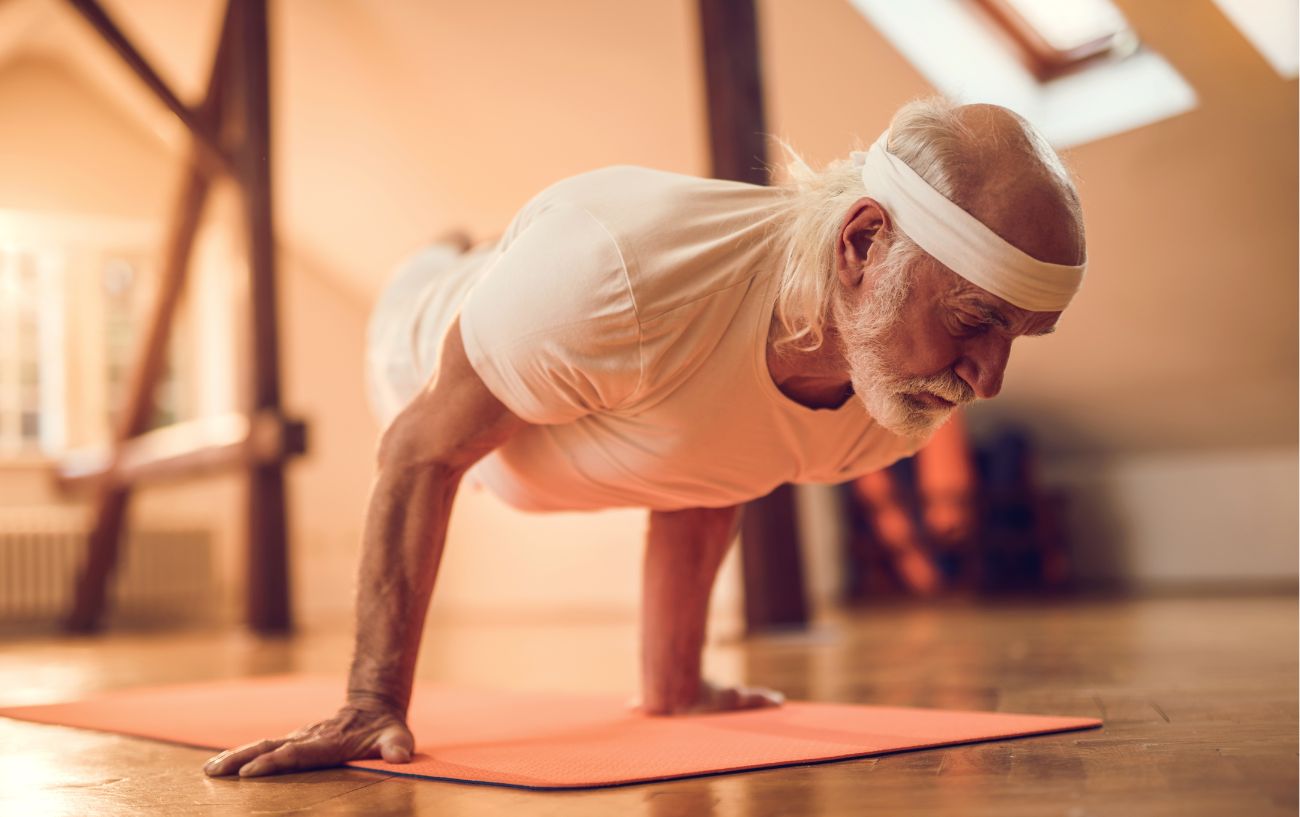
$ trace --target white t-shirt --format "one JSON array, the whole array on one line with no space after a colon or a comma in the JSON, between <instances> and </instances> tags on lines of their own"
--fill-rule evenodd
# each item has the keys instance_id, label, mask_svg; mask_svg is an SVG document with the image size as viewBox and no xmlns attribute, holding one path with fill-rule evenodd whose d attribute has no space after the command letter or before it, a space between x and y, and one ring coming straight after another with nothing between
<instances>
[{"instance_id":1,"label":"white t-shirt","mask_svg":"<svg viewBox=\"0 0 1300 817\"><path fill-rule=\"evenodd\" d=\"M423 289L405 283L418 273L403 272L384 298L407 306L411 319L383 323L411 352L404 398L410 397L431 371L443 333L459 305L462 337L470 363L494 396L530 425L475 466L470 476L512 505L525 510L578 510L628 506L662 509L727 506L763 496L782 483L839 482L883 467L914 451L916 445L877 426L856 397L835 409L811 409L786 398L773 383L766 362L766 345L784 253L778 248L772 218L775 190L631 167L613 167L573 177L544 190L520 211L498 244L448 263L426 253ZM386 359L371 363L393 369L391 345ZM420 267L420 255L407 268Z\"/></svg>"}]
</instances>

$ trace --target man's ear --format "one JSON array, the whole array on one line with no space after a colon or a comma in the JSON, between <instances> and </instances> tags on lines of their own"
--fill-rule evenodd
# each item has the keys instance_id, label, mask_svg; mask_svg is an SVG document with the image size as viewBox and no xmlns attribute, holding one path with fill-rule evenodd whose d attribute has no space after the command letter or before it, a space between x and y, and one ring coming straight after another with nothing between
<instances>
[{"instance_id":1,"label":"man's ear","mask_svg":"<svg viewBox=\"0 0 1300 817\"><path fill-rule=\"evenodd\" d=\"M888 213L877 201L869 197L864 197L857 200L846 212L836 244L836 272L841 284L854 289L862 283L872 247L876 245L877 239L886 233L891 225Z\"/></svg>"}]
</instances>

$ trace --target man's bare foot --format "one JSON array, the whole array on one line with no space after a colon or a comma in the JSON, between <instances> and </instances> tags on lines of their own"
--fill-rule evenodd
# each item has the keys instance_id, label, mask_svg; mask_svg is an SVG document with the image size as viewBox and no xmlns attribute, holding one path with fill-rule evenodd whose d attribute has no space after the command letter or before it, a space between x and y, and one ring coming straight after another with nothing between
<instances>
[{"instance_id":1,"label":"man's bare foot","mask_svg":"<svg viewBox=\"0 0 1300 817\"><path fill-rule=\"evenodd\" d=\"M461 253L467 252L473 245L473 240L469 233L462 229L458 228L454 228L440 234L434 238L433 243L452 247Z\"/></svg>"},{"instance_id":2,"label":"man's bare foot","mask_svg":"<svg viewBox=\"0 0 1300 817\"><path fill-rule=\"evenodd\" d=\"M699 693L694 703L683 706L665 706L647 710L639 701L633 700L628 706L651 715L662 716L697 714L755 709L780 706L785 700L784 694L778 691L762 687L726 686L715 684L706 680L701 680Z\"/></svg>"}]
</instances>

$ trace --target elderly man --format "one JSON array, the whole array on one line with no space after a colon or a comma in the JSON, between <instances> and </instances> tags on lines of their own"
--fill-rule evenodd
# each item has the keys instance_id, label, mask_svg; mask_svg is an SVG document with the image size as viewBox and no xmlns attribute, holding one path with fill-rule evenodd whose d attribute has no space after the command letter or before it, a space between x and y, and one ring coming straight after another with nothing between
<instances>
[{"instance_id":1,"label":"elderly man","mask_svg":"<svg viewBox=\"0 0 1300 817\"><path fill-rule=\"evenodd\" d=\"M516 507L541 511L637 506L650 509L643 582L641 710L660 716L781 704L779 692L718 686L699 677L708 599L720 563L736 528L738 506L786 482L840 482L881 468L915 451L956 406L998 394L1013 340L1050 332L1083 278L1084 235L1077 195L1056 154L1026 122L1003 108L928 100L906 105L871 149L816 173L796 159L790 185L761 187L627 167L606 168L557 183L527 203L495 246L462 255L437 247L408 262L381 301L372 326L372 388L385 425L364 533L358 595L358 634L345 705L336 715L290 735L230 750L208 762L208 774L247 776L332 765L363 756L406 763L415 745L405 721L422 628L437 572L453 499L464 478L482 484Z\"/></svg>"}]
</instances>

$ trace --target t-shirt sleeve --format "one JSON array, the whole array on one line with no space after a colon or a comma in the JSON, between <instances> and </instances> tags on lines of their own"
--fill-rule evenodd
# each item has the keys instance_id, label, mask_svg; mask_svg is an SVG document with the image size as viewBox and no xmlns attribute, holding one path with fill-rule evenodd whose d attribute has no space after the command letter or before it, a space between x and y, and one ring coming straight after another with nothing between
<instances>
[{"instance_id":1,"label":"t-shirt sleeve","mask_svg":"<svg viewBox=\"0 0 1300 817\"><path fill-rule=\"evenodd\" d=\"M640 333L635 306L619 247L603 225L583 208L552 202L505 242L461 307L460 327L467 358L493 395L522 420L537 424L560 424L596 411L616 409L634 393L641 379Z\"/></svg>"}]
</instances>

